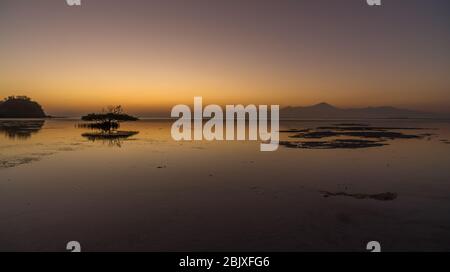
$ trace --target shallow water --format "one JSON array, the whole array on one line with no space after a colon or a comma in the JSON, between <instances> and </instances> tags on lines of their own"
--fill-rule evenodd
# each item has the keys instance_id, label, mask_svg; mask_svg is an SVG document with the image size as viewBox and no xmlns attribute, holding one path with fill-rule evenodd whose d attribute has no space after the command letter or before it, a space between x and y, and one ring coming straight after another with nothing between
<instances>
[{"instance_id":1,"label":"shallow water","mask_svg":"<svg viewBox=\"0 0 450 272\"><path fill-rule=\"evenodd\" d=\"M368 241L380 241L383 251L410 250L450 250L450 145L443 140L450 140L450 123L446 121L420 120L364 120L352 121L377 126L428 128L425 130L406 130L401 132L412 134L433 134L414 139L386 140L383 146L354 149L299 149L282 146L275 152L259 152L259 142L244 141L226 142L174 142L170 134L171 120L146 120L124 124L120 130L140 131L137 135L118 141L92 141L80 136L88 130L77 128L78 121L61 119L42 122L0 120L0 251L18 250L64 251L67 242L75 240L80 242L84 251L106 250L147 251L247 250L256 251L351 250L364 251ZM280 124L280 130L312 128L350 121L286 121ZM380 200L371 196L388 192L396 194L394 199ZM281 133L282 140L292 140L290 133Z\"/></svg>"}]
</instances>

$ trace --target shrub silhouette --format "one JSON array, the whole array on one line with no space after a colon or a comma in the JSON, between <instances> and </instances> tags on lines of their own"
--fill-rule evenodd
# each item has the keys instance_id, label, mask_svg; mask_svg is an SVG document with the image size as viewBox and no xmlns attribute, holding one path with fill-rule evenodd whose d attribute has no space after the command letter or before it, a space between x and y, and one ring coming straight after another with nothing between
<instances>
[{"instance_id":1,"label":"shrub silhouette","mask_svg":"<svg viewBox=\"0 0 450 272\"><path fill-rule=\"evenodd\" d=\"M111 133L119 128L121 122L130 121L137 121L139 118L123 113L123 108L119 105L120 106L111 106L104 109L102 113L92 113L82 117L82 121L94 122L87 124L83 124L80 126L95 129L99 129L106 133Z\"/></svg>"}]
</instances>

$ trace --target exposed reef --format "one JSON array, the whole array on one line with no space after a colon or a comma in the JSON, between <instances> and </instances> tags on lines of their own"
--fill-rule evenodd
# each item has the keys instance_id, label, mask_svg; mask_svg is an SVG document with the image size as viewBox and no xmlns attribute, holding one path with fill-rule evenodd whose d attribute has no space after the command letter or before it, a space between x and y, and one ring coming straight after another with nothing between
<instances>
[{"instance_id":1,"label":"exposed reef","mask_svg":"<svg viewBox=\"0 0 450 272\"><path fill-rule=\"evenodd\" d=\"M325 131L317 131L307 132L290 136L292 138L321 139L319 138L332 137L345 136L365 138L388 139L404 139L423 138L419 135L406 134L398 132L382 131L331 131L327 130Z\"/></svg>"},{"instance_id":2,"label":"exposed reef","mask_svg":"<svg viewBox=\"0 0 450 272\"><path fill-rule=\"evenodd\" d=\"M280 144L289 148L315 149L353 149L374 147L378 147L383 146L388 144L381 141L364 140L350 139L335 139L337 140L325 141L280 141Z\"/></svg>"},{"instance_id":3,"label":"exposed reef","mask_svg":"<svg viewBox=\"0 0 450 272\"><path fill-rule=\"evenodd\" d=\"M25 157L21 158L17 158L11 159L0 160L0 169L7 168L12 168L20 165L27 164L41 160L40 159L40 157Z\"/></svg>"},{"instance_id":4,"label":"exposed reef","mask_svg":"<svg viewBox=\"0 0 450 272\"><path fill-rule=\"evenodd\" d=\"M320 126L313 129L311 128L280 130L280 133L293 133L288 138L299 139L306 139L303 141L281 141L280 144L289 148L318 149L353 149L375 147L379 147L388 145L387 140L406 139L421 139L432 136L434 134L427 133L415 134L409 133L407 134L396 130L423 130L427 128L405 127L389 127L371 126L367 124L347 123L343 123L330 126ZM318 141L310 141L313 140L328 138L331 139Z\"/></svg>"},{"instance_id":5,"label":"exposed reef","mask_svg":"<svg viewBox=\"0 0 450 272\"><path fill-rule=\"evenodd\" d=\"M320 192L324 197L337 196L344 196L351 197L357 199L370 199L382 201L389 201L394 200L399 196L395 193L389 192L376 194L372 194L352 193L340 192L334 193L326 191L320 191Z\"/></svg>"}]
</instances>

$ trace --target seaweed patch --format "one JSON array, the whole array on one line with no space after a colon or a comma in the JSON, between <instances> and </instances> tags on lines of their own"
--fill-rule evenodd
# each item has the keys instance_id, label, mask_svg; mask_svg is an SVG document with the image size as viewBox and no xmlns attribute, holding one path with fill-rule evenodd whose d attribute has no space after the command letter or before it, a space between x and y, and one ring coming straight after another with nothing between
<instances>
[{"instance_id":1,"label":"seaweed patch","mask_svg":"<svg viewBox=\"0 0 450 272\"><path fill-rule=\"evenodd\" d=\"M351 197L357 199L370 199L382 201L391 201L396 199L398 195L395 193L390 192L374 194L351 193L341 192L334 193L326 191L320 191L320 192L324 197L337 196L342 196Z\"/></svg>"}]
</instances>

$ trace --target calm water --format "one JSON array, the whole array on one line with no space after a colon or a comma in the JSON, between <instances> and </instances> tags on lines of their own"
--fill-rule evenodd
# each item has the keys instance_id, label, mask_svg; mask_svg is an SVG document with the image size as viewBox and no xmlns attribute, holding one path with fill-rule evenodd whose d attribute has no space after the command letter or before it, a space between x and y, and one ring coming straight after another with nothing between
<instances>
[{"instance_id":1,"label":"calm water","mask_svg":"<svg viewBox=\"0 0 450 272\"><path fill-rule=\"evenodd\" d=\"M412 127L428 129L402 131L409 134L423 134L420 138L388 140L386 146L356 149L298 149L281 146L277 152L259 152L259 142L175 142L170 138L171 121L146 120L122 125L121 130L140 131L137 135L121 141L91 141L81 136L87 130L76 127L77 120L49 120L44 121L0 121L0 250L51 250L64 251L67 241L78 240L85 251L108 250L150 251L215 250L289 251L316 250L351 250L364 251L367 241L380 240L383 250L450 250L450 145L443 140L450 140L450 123L443 121L357 121L376 126ZM291 121L281 123L281 129L300 129L342 123L342 121ZM352 194L366 195L393 192L397 197L391 200L363 199ZM323 191L335 193L344 192L345 195L325 197ZM292 134L282 133L281 138L288 139Z\"/></svg>"}]
</instances>

